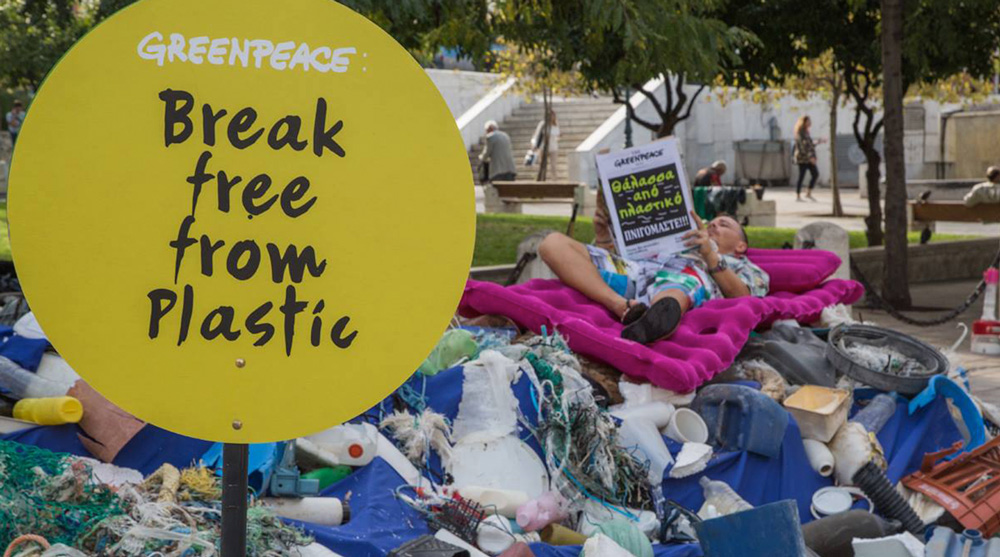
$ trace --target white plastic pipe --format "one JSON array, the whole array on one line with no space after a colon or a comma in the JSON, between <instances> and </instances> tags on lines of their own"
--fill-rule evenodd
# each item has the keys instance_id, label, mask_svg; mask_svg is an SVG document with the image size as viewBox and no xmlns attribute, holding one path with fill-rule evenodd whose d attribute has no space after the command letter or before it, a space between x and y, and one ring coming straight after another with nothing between
<instances>
[{"instance_id":1,"label":"white plastic pipe","mask_svg":"<svg viewBox=\"0 0 1000 557\"><path fill-rule=\"evenodd\" d=\"M639 418L648 420L654 423L658 429L662 429L666 427L675 411L674 405L668 403L659 401L654 401L630 407L624 407L611 411L612 415L624 421L631 418Z\"/></svg>"},{"instance_id":2,"label":"white plastic pipe","mask_svg":"<svg viewBox=\"0 0 1000 557\"><path fill-rule=\"evenodd\" d=\"M811 439L803 439L803 443L807 457L813 469L823 477L828 477L832 475L834 470L835 462L833 454L825 444L819 441Z\"/></svg>"},{"instance_id":3,"label":"white plastic pipe","mask_svg":"<svg viewBox=\"0 0 1000 557\"><path fill-rule=\"evenodd\" d=\"M306 497L302 498L264 498L263 502L273 510L276 515L285 518L303 521L326 526L338 526L344 522L345 514L345 508L340 499L329 497Z\"/></svg>"}]
</instances>

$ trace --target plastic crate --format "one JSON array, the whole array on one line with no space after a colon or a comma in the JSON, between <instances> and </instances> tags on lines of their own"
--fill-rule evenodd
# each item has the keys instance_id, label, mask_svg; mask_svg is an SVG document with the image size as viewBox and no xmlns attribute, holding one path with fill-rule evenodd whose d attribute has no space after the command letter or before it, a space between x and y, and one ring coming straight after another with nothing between
<instances>
[{"instance_id":1,"label":"plastic crate","mask_svg":"<svg viewBox=\"0 0 1000 557\"><path fill-rule=\"evenodd\" d=\"M906 487L925 494L940 505L966 528L979 530L986 538L1000 532L1000 436L970 452L962 454L951 461L934 465L938 460L961 449L962 443L958 443L950 449L925 455L921 470L903 479L903 483Z\"/></svg>"}]
</instances>

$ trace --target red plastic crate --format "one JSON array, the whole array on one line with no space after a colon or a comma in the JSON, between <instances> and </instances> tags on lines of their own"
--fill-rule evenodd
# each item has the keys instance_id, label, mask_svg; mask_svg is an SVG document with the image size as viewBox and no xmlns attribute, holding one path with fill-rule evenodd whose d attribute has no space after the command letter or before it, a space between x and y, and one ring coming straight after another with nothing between
<instances>
[{"instance_id":1,"label":"red plastic crate","mask_svg":"<svg viewBox=\"0 0 1000 557\"><path fill-rule=\"evenodd\" d=\"M1000 531L1000 436L971 452L962 454L953 460L934 465L940 458L960 450L962 443L958 443L950 449L925 455L921 470L903 478L902 483L908 488L923 493L942 506L966 528L980 530L986 538Z\"/></svg>"}]
</instances>

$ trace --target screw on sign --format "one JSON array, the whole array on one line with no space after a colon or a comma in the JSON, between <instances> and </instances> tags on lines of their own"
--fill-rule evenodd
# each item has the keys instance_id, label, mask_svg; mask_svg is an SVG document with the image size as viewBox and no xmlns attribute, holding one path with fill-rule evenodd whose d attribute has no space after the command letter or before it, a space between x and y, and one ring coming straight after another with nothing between
<instances>
[{"instance_id":1,"label":"screw on sign","mask_svg":"<svg viewBox=\"0 0 1000 557\"><path fill-rule=\"evenodd\" d=\"M12 248L25 294L52 343L82 377L113 402L139 418L179 434L224 442L224 551L240 555L246 504L246 443L289 439L320 431L358 415L399 386L429 353L457 307L471 259L474 240L474 201L467 155L448 108L423 70L402 47L372 23L339 4L325 0L289 0L277 11L269 0L142 0L103 22L69 51L41 86L20 135L11 171L8 205ZM114 342L95 342L95 333L112 337Z\"/></svg>"}]
</instances>

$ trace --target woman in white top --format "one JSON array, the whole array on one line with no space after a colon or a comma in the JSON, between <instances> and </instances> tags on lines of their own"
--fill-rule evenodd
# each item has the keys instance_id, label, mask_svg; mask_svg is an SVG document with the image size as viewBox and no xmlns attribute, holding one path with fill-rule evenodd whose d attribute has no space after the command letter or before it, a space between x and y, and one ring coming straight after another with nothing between
<instances>
[{"instance_id":1,"label":"woman in white top","mask_svg":"<svg viewBox=\"0 0 1000 557\"><path fill-rule=\"evenodd\" d=\"M553 110L550 115L548 150L546 180L552 180L556 179L557 171L558 147L560 131L558 126L556 114ZM542 150L545 144L545 122L543 118L537 126L531 142L531 147L535 154L535 159L540 159Z\"/></svg>"}]
</instances>

